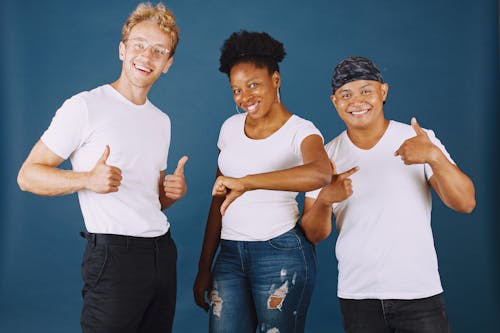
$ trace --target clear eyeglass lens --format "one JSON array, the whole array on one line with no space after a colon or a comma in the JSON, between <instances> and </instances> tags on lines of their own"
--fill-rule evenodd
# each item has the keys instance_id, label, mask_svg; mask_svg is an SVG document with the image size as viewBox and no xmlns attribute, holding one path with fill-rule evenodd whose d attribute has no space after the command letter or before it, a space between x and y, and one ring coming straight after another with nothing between
<instances>
[{"instance_id":1,"label":"clear eyeglass lens","mask_svg":"<svg viewBox=\"0 0 500 333\"><path fill-rule=\"evenodd\" d=\"M168 54L169 50L159 45L152 45L150 44L146 41L138 39L133 39L131 40L133 48L137 51L141 51L142 52L151 47L152 51L152 54L156 57L162 57Z\"/></svg>"}]
</instances>

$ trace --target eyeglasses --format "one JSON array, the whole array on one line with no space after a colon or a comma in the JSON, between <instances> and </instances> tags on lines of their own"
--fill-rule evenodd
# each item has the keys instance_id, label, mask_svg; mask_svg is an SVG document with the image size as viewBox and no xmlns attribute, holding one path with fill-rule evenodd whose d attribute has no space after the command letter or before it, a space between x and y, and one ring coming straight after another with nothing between
<instances>
[{"instance_id":1,"label":"eyeglasses","mask_svg":"<svg viewBox=\"0 0 500 333\"><path fill-rule=\"evenodd\" d=\"M133 49L133 50L141 53L150 48L151 47L153 57L158 59L162 58L166 56L170 53L170 50L166 48L159 44L153 44L155 45L150 44L147 40L140 38L134 38L130 39L124 40L124 43L126 43L130 45Z\"/></svg>"}]
</instances>

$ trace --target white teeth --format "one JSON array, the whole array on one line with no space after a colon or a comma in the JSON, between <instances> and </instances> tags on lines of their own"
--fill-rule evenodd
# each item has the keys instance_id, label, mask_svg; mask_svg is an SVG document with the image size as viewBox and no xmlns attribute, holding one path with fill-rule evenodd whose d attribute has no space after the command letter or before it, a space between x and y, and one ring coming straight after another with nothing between
<instances>
[{"instance_id":1,"label":"white teeth","mask_svg":"<svg viewBox=\"0 0 500 333\"><path fill-rule=\"evenodd\" d=\"M364 114L368 112L368 110L363 110L361 111L355 111L351 112L351 114L356 115L360 115Z\"/></svg>"},{"instance_id":2,"label":"white teeth","mask_svg":"<svg viewBox=\"0 0 500 333\"><path fill-rule=\"evenodd\" d=\"M151 69L148 68L144 66L137 64L135 64L135 67L140 70L147 72L151 72Z\"/></svg>"},{"instance_id":3,"label":"white teeth","mask_svg":"<svg viewBox=\"0 0 500 333\"><path fill-rule=\"evenodd\" d=\"M247 110L251 112L252 112L253 110L254 112L257 107L258 103L251 105L247 107Z\"/></svg>"}]
</instances>

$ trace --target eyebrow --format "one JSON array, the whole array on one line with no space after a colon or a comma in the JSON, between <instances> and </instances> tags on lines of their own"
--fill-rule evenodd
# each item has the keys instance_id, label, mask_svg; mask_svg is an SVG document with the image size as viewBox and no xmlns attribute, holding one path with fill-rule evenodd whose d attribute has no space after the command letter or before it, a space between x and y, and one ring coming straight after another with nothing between
<instances>
[{"instance_id":1,"label":"eyebrow","mask_svg":"<svg viewBox=\"0 0 500 333\"><path fill-rule=\"evenodd\" d=\"M156 46L159 46L164 48L168 50L170 49L161 43L149 43L151 42L147 39L143 37L133 37L131 38L127 38L127 40L138 40L146 42L149 44Z\"/></svg>"},{"instance_id":2,"label":"eyebrow","mask_svg":"<svg viewBox=\"0 0 500 333\"><path fill-rule=\"evenodd\" d=\"M260 78L258 77L251 77L251 78L245 81L246 84L247 82L247 84L252 81L257 80Z\"/></svg>"},{"instance_id":3,"label":"eyebrow","mask_svg":"<svg viewBox=\"0 0 500 333\"><path fill-rule=\"evenodd\" d=\"M260 79L257 77L251 77L250 79L246 80L244 84L247 84L251 82L252 81ZM233 84L230 85L233 87L235 87L235 85Z\"/></svg>"}]
</instances>

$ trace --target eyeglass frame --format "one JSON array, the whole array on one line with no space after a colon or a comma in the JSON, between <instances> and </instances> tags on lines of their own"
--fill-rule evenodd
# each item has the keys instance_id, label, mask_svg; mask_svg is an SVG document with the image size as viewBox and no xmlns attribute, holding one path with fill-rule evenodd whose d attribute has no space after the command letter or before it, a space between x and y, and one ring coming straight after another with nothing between
<instances>
[{"instance_id":1,"label":"eyeglass frame","mask_svg":"<svg viewBox=\"0 0 500 333\"><path fill-rule=\"evenodd\" d=\"M146 39L139 37L135 38L130 38L122 40L122 41L126 46L129 41L135 42L140 44L133 44L131 45L134 51L140 52L142 53L149 49L150 47L152 50L152 55L156 58L160 59L163 57L170 55L170 50L160 44L153 44L149 43Z\"/></svg>"}]
</instances>

